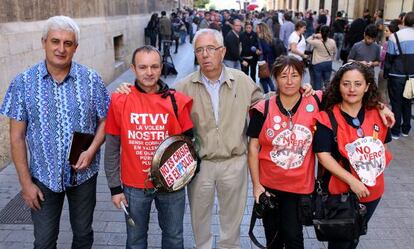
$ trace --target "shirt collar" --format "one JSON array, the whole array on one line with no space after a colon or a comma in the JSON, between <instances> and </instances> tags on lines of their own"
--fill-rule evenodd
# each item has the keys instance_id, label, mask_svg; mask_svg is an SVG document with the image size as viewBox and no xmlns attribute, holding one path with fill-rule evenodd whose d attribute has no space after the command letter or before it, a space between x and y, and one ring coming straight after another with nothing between
<instances>
[{"instance_id":1,"label":"shirt collar","mask_svg":"<svg viewBox=\"0 0 414 249\"><path fill-rule=\"evenodd\" d=\"M232 88L233 83L232 82L234 81L234 77L230 70L223 64L222 65L222 71L219 78L219 83L226 83L230 89L231 88ZM192 82L195 83L202 83L203 85L203 77L208 80L208 79L201 71L201 69L199 69L197 73L194 73L191 79Z\"/></svg>"},{"instance_id":2,"label":"shirt collar","mask_svg":"<svg viewBox=\"0 0 414 249\"><path fill-rule=\"evenodd\" d=\"M167 84L165 83L160 79L159 79L157 83L159 86L159 88L156 94L158 94L166 92L166 91L170 89L169 88ZM140 87L136 79L135 82L135 86L138 91L142 93L146 93L145 90Z\"/></svg>"},{"instance_id":3,"label":"shirt collar","mask_svg":"<svg viewBox=\"0 0 414 249\"><path fill-rule=\"evenodd\" d=\"M48 71L47 69L46 62L47 61L42 61L42 63L40 65L39 72L41 77L44 78L49 75L52 79L52 77ZM71 67L68 74L65 79L64 81L69 77L73 77L71 78L76 79L76 62L72 61L71 63Z\"/></svg>"}]
</instances>

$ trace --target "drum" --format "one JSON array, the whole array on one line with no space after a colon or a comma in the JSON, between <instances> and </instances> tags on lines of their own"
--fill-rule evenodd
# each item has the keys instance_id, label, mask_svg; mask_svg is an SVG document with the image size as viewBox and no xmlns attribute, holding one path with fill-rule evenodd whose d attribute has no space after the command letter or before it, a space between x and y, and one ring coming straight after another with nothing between
<instances>
[{"instance_id":1,"label":"drum","mask_svg":"<svg viewBox=\"0 0 414 249\"><path fill-rule=\"evenodd\" d=\"M195 150L191 141L188 137L181 135L175 135L169 137L162 142L156 151L153 157L150 173L150 179L153 183L155 188L159 191L166 192L172 192L177 191L185 187L192 179L195 175L197 167L197 158Z\"/></svg>"}]
</instances>

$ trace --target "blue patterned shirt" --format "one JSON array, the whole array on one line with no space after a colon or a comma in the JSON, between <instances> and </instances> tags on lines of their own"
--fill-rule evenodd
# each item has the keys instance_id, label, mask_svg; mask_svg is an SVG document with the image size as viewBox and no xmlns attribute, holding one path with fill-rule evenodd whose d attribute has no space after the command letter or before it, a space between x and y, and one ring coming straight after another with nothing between
<instances>
[{"instance_id":1,"label":"blue patterned shirt","mask_svg":"<svg viewBox=\"0 0 414 249\"><path fill-rule=\"evenodd\" d=\"M19 121L25 121L27 126L26 137L30 155L29 168L32 176L44 184L54 192L62 192L70 185L70 166L68 160L68 152L73 131L95 134L99 119L106 117L110 98L101 77L94 71L82 65L72 62L70 72L62 83L57 83L48 72L44 60L20 74L12 81L6 93L3 104L0 108L0 114ZM90 166L85 170L78 172L77 183L81 184L90 178L98 172L100 155L99 150Z\"/></svg>"}]
</instances>

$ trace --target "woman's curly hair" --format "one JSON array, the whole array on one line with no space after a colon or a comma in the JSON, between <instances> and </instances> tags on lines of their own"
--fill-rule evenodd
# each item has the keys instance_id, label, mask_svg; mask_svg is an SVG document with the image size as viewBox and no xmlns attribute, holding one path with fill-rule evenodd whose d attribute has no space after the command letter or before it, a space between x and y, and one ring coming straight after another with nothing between
<instances>
[{"instance_id":1,"label":"woman's curly hair","mask_svg":"<svg viewBox=\"0 0 414 249\"><path fill-rule=\"evenodd\" d=\"M341 66L334 76L328 88L324 93L323 99L325 103L324 107L327 110L331 110L337 104L342 102L342 96L340 92L340 82L344 74L349 71L353 70L357 70L363 75L365 80L368 85L369 83L368 91L363 95L362 105L364 108L371 109L377 106L381 99L375 80L374 76L373 71L364 65L358 62L353 61L345 64Z\"/></svg>"}]
</instances>

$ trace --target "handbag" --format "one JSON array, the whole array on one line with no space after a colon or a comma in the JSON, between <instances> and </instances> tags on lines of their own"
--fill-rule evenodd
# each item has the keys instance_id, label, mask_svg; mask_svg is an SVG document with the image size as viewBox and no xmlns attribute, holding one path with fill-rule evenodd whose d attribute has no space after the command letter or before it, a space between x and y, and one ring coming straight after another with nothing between
<instances>
[{"instance_id":1,"label":"handbag","mask_svg":"<svg viewBox=\"0 0 414 249\"><path fill-rule=\"evenodd\" d=\"M360 204L356 195L351 191L347 193L333 195L328 193L328 185L330 174L326 174L321 177L318 176L315 186L314 207L314 213L313 223L317 239L320 241L330 241L335 240L350 241L357 240L359 236L367 233L366 207L362 204ZM338 124L331 110L328 114L331 123L335 142L336 138ZM350 166L348 160L339 154L339 159L344 165L345 169L350 172Z\"/></svg>"},{"instance_id":2,"label":"handbag","mask_svg":"<svg viewBox=\"0 0 414 249\"><path fill-rule=\"evenodd\" d=\"M259 72L258 73L258 77L261 79L269 78L270 76L270 71L268 65L269 64L265 61L258 61Z\"/></svg>"},{"instance_id":3,"label":"handbag","mask_svg":"<svg viewBox=\"0 0 414 249\"><path fill-rule=\"evenodd\" d=\"M403 97L409 99L413 99L414 97L414 78L408 78L405 84L404 90L403 93Z\"/></svg>"},{"instance_id":4,"label":"handbag","mask_svg":"<svg viewBox=\"0 0 414 249\"><path fill-rule=\"evenodd\" d=\"M265 59L262 53L260 56L260 58L257 64L258 64L258 70L259 68L258 77L261 79L269 78L271 74L270 71L268 64ZM263 49L260 42L259 38L257 38L258 45L261 52L262 51L263 53Z\"/></svg>"}]
</instances>

